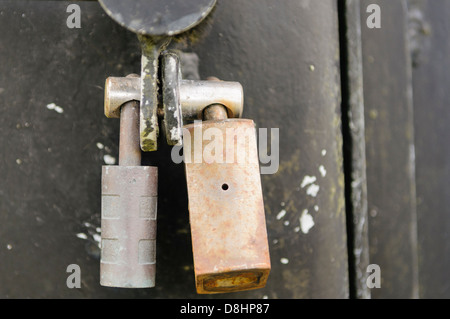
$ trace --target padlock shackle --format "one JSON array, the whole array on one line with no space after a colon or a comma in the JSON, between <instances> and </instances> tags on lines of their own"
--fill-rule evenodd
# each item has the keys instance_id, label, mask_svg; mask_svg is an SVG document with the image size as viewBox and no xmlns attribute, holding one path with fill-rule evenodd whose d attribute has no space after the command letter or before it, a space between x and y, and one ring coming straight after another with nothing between
<instances>
[{"instance_id":1,"label":"padlock shackle","mask_svg":"<svg viewBox=\"0 0 450 319\"><path fill-rule=\"evenodd\" d=\"M139 116L140 118L139 102L135 101L126 102L121 108L120 117L120 130L119 153L119 166L140 166L141 164L140 133L139 128Z\"/></svg>"}]
</instances>

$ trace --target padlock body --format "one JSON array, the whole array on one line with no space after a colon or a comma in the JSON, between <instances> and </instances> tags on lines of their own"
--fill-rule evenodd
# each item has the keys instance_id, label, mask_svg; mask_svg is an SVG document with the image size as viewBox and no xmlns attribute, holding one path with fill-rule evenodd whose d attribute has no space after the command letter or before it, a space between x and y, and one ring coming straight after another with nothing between
<instances>
[{"instance_id":1,"label":"padlock body","mask_svg":"<svg viewBox=\"0 0 450 319\"><path fill-rule=\"evenodd\" d=\"M257 148L256 133L254 122L250 120L231 119L227 120L199 122L184 127L184 151L188 192L190 221L197 293L202 294L224 293L261 288L265 286L271 268L269 252Z\"/></svg>"},{"instance_id":2,"label":"padlock body","mask_svg":"<svg viewBox=\"0 0 450 319\"><path fill-rule=\"evenodd\" d=\"M101 234L102 238L101 251L100 282L102 286L126 288L149 288L155 286L156 242L157 196L157 168L151 167L104 166L102 172L102 205Z\"/></svg>"}]
</instances>

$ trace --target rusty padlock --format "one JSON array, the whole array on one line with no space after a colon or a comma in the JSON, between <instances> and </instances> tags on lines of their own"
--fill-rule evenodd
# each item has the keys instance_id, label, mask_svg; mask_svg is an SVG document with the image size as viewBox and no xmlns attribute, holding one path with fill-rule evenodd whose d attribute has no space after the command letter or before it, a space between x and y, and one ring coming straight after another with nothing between
<instances>
[{"instance_id":1,"label":"rusty padlock","mask_svg":"<svg viewBox=\"0 0 450 319\"><path fill-rule=\"evenodd\" d=\"M139 144L139 101L130 101L120 107L120 129L119 166L104 166L102 173L102 212L101 227L102 237L100 275L100 284L104 286L126 288L149 288L155 286L156 243L157 187L158 171L156 167L147 167L141 166L141 150Z\"/></svg>"},{"instance_id":2,"label":"rusty padlock","mask_svg":"<svg viewBox=\"0 0 450 319\"><path fill-rule=\"evenodd\" d=\"M178 59L173 55L167 53L164 57L163 82L164 92L175 92L175 96L165 100L164 107L168 109L177 109L183 114L182 119L204 119L183 127L183 148L188 194L190 221L196 286L198 294L226 293L261 288L265 286L271 269L263 200L258 156L255 124L252 120L240 119L243 107L243 91L240 83L230 82L198 82L192 81L188 84L180 80L177 69ZM190 109L196 109L195 116L188 116L184 113ZM211 143L217 147L211 147Z\"/></svg>"}]
</instances>

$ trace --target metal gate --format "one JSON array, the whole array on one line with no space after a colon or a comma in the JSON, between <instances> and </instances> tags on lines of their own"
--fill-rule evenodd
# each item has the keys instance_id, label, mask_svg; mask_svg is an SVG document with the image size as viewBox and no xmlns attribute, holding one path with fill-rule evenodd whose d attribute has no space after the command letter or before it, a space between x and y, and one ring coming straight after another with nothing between
<instances>
[{"instance_id":1,"label":"metal gate","mask_svg":"<svg viewBox=\"0 0 450 319\"><path fill-rule=\"evenodd\" d=\"M221 79L241 82L245 93L245 117L253 119L259 128L267 130L279 153L279 162L273 158L277 173L261 175L272 268L265 289L229 294L226 298L450 298L450 221L448 193L450 189L450 148L447 141L450 118L448 81L450 64L450 2L446 0L338 0L252 0L218 0L215 11L192 37L173 44L171 48L198 55L199 77L216 76ZM195 293L187 194L184 166L170 161L171 147L162 145L156 154L144 154L143 163L159 167L158 229L156 287L152 289L125 290L99 286L101 189L101 166L117 162L119 122L105 119L103 112L104 81L109 76L123 76L140 71L140 50L137 37L111 20L96 1L19 1L1 0L0 5L0 230L0 298L206 298ZM75 3L81 8L80 26L68 27L69 5ZM68 288L71 265L77 265L81 271L81 288ZM376 275L377 271L381 274L378 288Z\"/></svg>"}]
</instances>

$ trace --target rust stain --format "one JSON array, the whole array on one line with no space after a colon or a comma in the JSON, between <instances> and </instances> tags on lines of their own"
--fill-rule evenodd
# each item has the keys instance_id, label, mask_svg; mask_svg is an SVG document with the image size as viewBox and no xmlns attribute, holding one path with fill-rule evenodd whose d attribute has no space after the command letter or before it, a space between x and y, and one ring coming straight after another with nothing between
<instances>
[{"instance_id":1,"label":"rust stain","mask_svg":"<svg viewBox=\"0 0 450 319\"><path fill-rule=\"evenodd\" d=\"M186 174L188 189L189 207L197 293L204 294L231 292L261 288L265 286L271 268L261 184L257 153L249 150L256 147L256 131L250 138L234 139L232 145L222 144L224 159L228 152L235 152L239 149L256 158L252 158L243 163L213 163L207 164L204 160L200 163L186 163ZM232 120L203 122L200 132L213 128L222 132L222 142L226 141L226 130L240 128L255 128L253 120ZM207 143L203 143L203 148L195 150L195 127L200 124L193 124L185 127L190 133L191 143L185 143L185 152L191 154L191 159L195 158L194 152L203 151Z\"/></svg>"}]
</instances>

